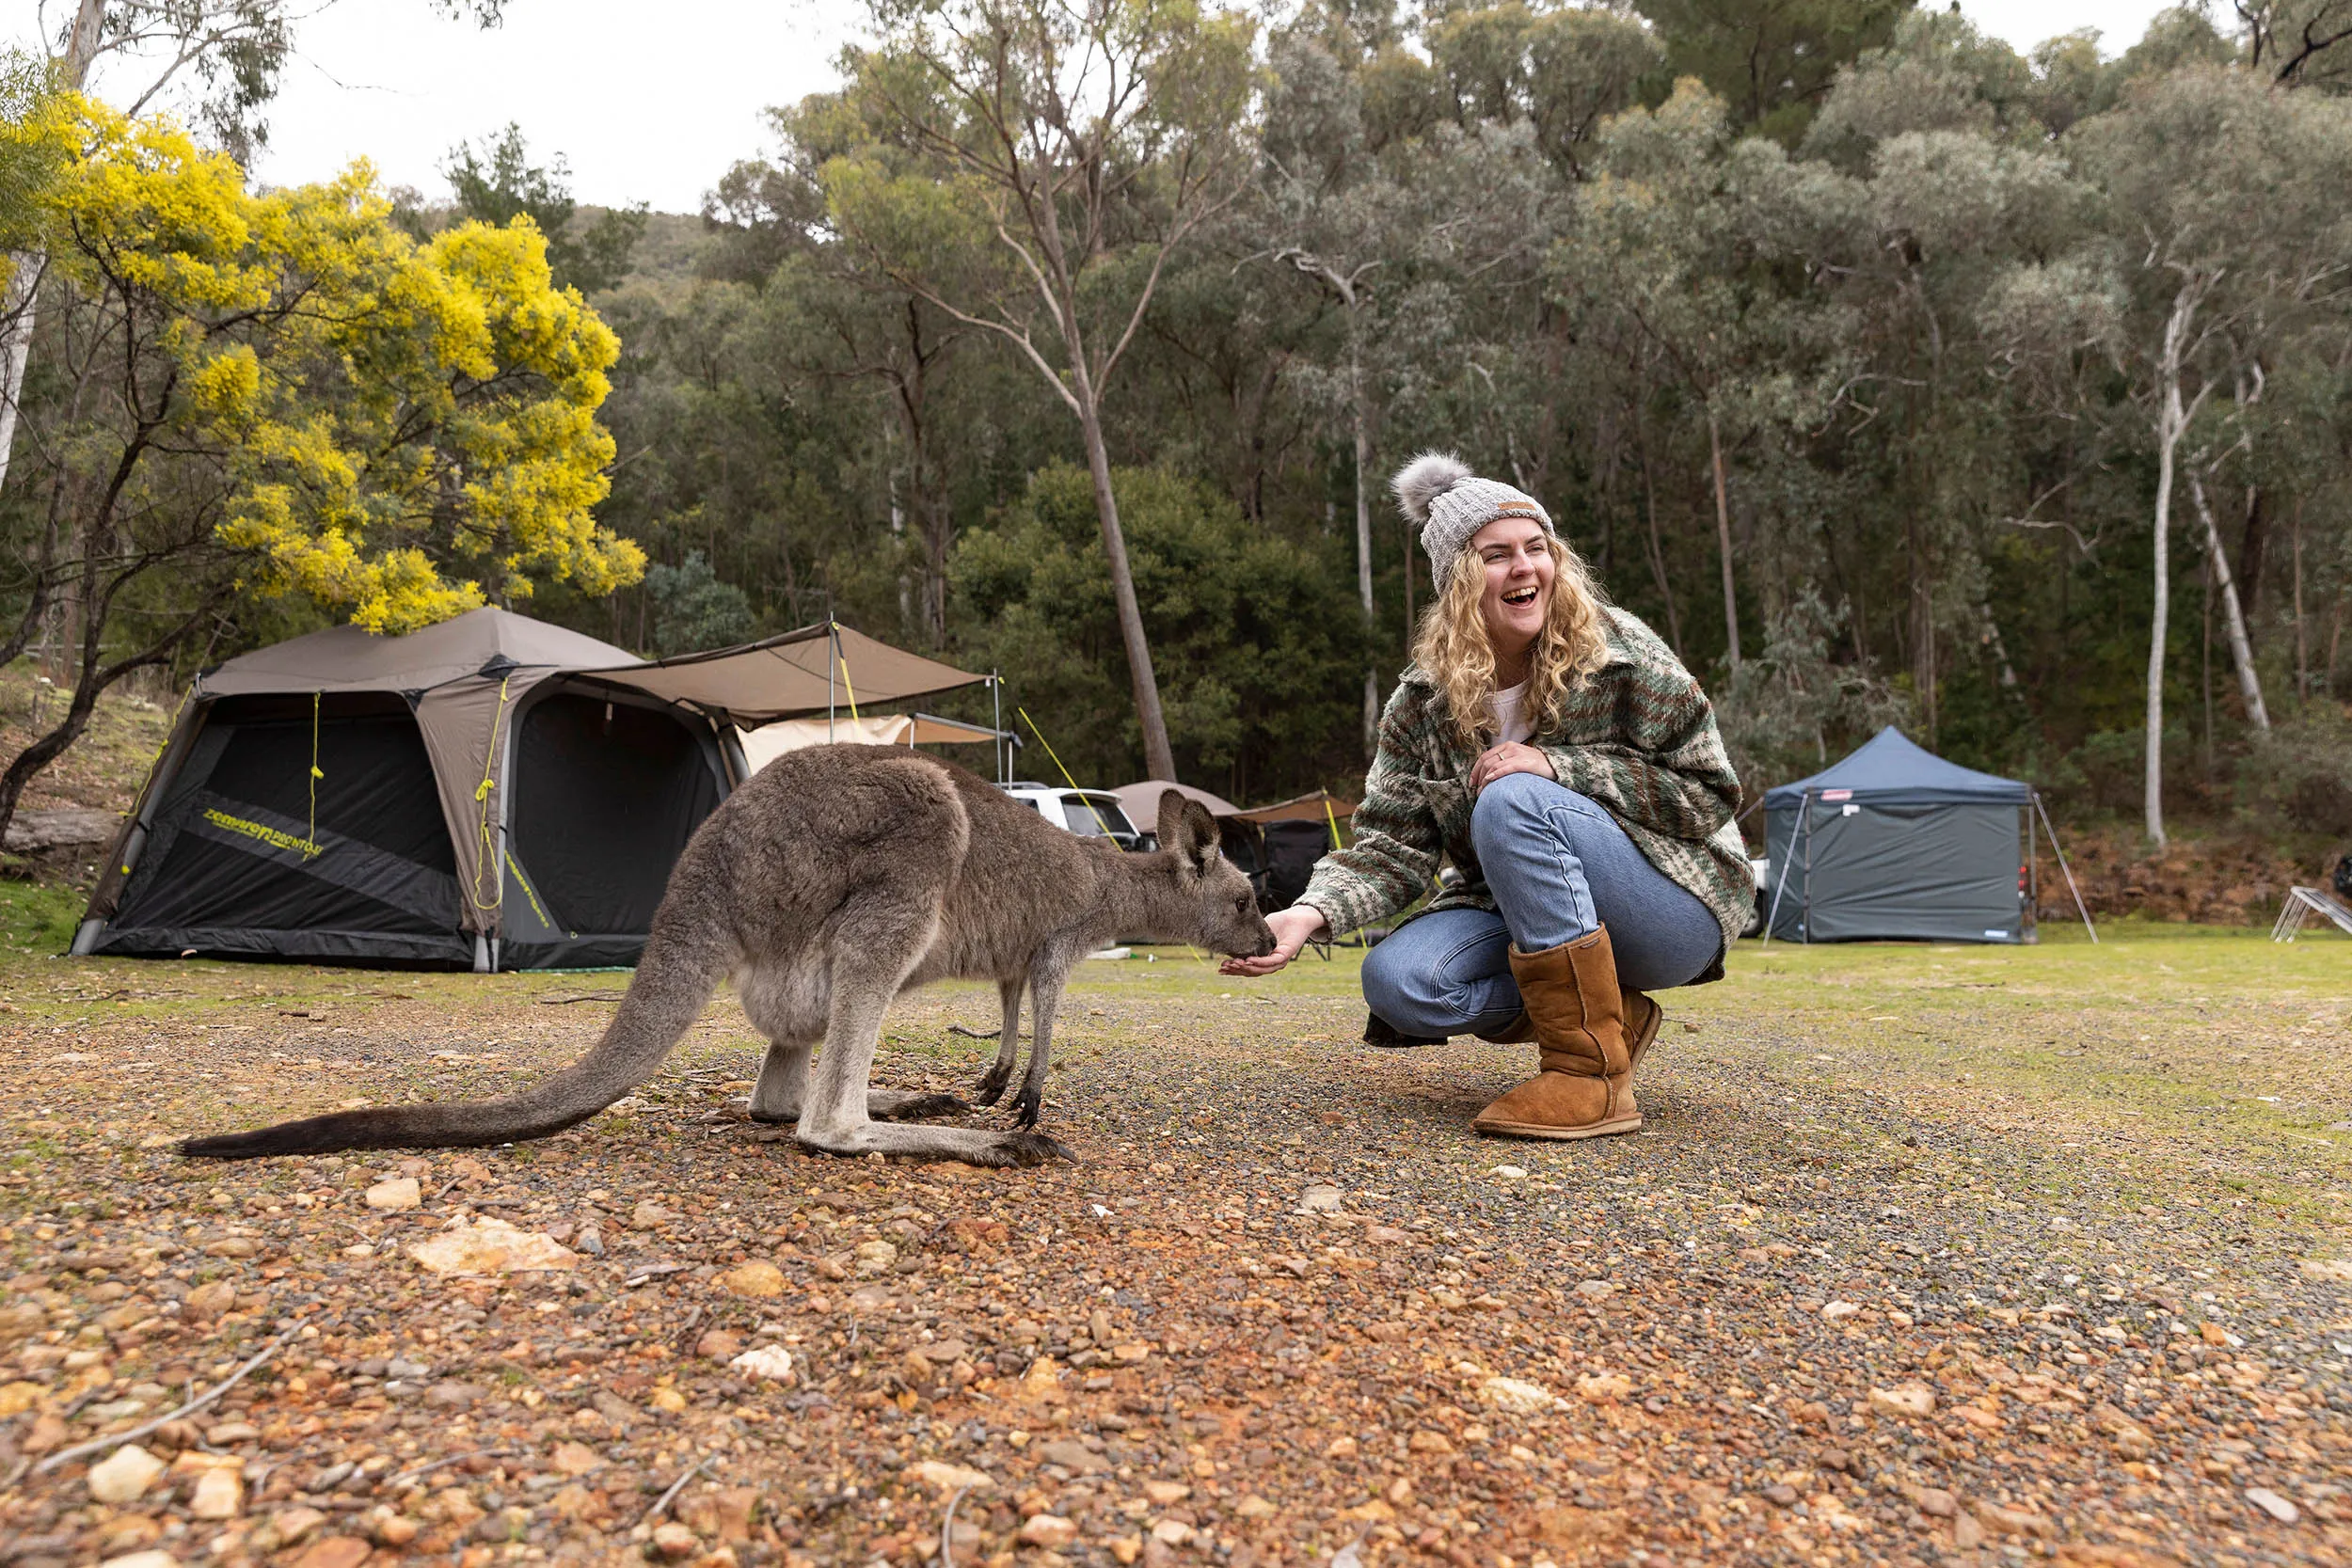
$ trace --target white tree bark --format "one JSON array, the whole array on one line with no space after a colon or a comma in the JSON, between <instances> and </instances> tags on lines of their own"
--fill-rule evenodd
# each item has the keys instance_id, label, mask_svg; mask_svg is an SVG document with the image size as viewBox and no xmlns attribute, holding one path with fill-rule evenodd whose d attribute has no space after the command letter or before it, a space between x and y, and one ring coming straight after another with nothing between
<instances>
[{"instance_id":1,"label":"white tree bark","mask_svg":"<svg viewBox=\"0 0 2352 1568\"><path fill-rule=\"evenodd\" d=\"M1735 580L1724 464L1716 413L1710 402L1707 411L1718 528L1722 582L1729 667L1735 674L1742 662L1736 603Z\"/></svg>"},{"instance_id":2,"label":"white tree bark","mask_svg":"<svg viewBox=\"0 0 2352 1568\"><path fill-rule=\"evenodd\" d=\"M2147 836L2159 849L2166 845L2162 794L2163 685L2169 627L2169 515L2180 439L2211 390L2210 381L2186 404L2180 393L2196 315L2211 279L2192 273L2182 279L2166 324L2157 363L2159 387L2155 422L2159 464L2153 519L2152 624L2145 707L2144 824Z\"/></svg>"},{"instance_id":3,"label":"white tree bark","mask_svg":"<svg viewBox=\"0 0 2352 1568\"><path fill-rule=\"evenodd\" d=\"M2225 631L2235 668L2242 698L2249 719L2258 730L2267 735L2271 728L2235 583L2213 513L2202 486L2202 474L2192 471L2190 478L2193 501L2202 524L2206 546L2224 611Z\"/></svg>"}]
</instances>

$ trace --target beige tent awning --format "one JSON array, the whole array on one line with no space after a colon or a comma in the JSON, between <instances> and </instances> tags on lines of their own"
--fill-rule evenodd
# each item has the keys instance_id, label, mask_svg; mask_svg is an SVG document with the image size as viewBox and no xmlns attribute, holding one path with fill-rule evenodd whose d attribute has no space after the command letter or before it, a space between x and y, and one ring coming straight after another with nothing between
<instances>
[{"instance_id":1,"label":"beige tent awning","mask_svg":"<svg viewBox=\"0 0 2352 1568\"><path fill-rule=\"evenodd\" d=\"M746 728L832 710L846 716L855 706L884 704L980 683L988 679L880 642L852 629L818 624L737 647L619 667L581 670L580 673L671 701L691 704Z\"/></svg>"},{"instance_id":2,"label":"beige tent awning","mask_svg":"<svg viewBox=\"0 0 2352 1568\"><path fill-rule=\"evenodd\" d=\"M756 771L785 753L808 747L834 742L895 745L990 743L1001 737L998 731L922 714L874 716L852 719L845 710L830 721L817 718L787 720L738 732L750 769Z\"/></svg>"},{"instance_id":3,"label":"beige tent awning","mask_svg":"<svg viewBox=\"0 0 2352 1568\"><path fill-rule=\"evenodd\" d=\"M1263 825L1279 821L1305 820L1314 821L1342 820L1351 817L1357 803L1321 789L1312 793L1265 806L1241 811L1235 814L1243 819Z\"/></svg>"},{"instance_id":4,"label":"beige tent awning","mask_svg":"<svg viewBox=\"0 0 2352 1568\"><path fill-rule=\"evenodd\" d=\"M1211 792L1165 780L1146 780L1112 789L1131 821L1147 831L1157 822L1160 800L1166 791L1172 788L1207 808L1215 817L1239 816L1239 808Z\"/></svg>"}]
</instances>

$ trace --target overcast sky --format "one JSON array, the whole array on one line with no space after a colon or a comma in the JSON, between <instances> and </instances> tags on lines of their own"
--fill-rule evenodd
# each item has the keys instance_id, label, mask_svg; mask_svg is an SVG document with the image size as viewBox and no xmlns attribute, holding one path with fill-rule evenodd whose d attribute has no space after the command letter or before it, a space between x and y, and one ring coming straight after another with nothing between
<instances>
[{"instance_id":1,"label":"overcast sky","mask_svg":"<svg viewBox=\"0 0 2352 1568\"><path fill-rule=\"evenodd\" d=\"M832 85L831 61L863 7L846 0L507 0L503 25L488 31L440 17L428 0L340 0L303 24L278 99L270 108L271 146L255 172L278 184L324 178L360 155L372 159L387 182L411 184L434 198L447 194L437 170L451 146L518 122L537 161L564 156L580 200L613 205L644 200L661 211L691 212L733 160L760 152L766 140L761 110ZM2097 26L2110 55L2137 41L2158 0L1963 0L1977 24L2023 49L2062 31ZM11 40L31 44L38 0L0 0ZM103 71L94 87L114 102L135 90L130 63ZM53 20L72 0L44 0Z\"/></svg>"}]
</instances>

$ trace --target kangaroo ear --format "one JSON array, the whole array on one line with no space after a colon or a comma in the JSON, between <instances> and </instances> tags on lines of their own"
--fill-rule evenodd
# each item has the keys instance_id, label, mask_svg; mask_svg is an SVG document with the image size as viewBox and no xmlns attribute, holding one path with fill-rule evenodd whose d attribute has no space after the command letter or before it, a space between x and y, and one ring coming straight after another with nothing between
<instances>
[{"instance_id":1,"label":"kangaroo ear","mask_svg":"<svg viewBox=\"0 0 2352 1568\"><path fill-rule=\"evenodd\" d=\"M1197 875L1206 872L1218 850L1219 833L1216 820L1205 807L1172 788L1162 795L1158 816L1158 835L1161 847L1177 852L1181 862Z\"/></svg>"}]
</instances>

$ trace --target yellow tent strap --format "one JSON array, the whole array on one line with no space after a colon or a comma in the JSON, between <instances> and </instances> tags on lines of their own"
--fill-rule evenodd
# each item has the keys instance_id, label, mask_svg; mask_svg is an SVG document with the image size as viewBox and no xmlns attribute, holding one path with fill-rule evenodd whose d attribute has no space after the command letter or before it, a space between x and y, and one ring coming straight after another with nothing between
<instances>
[{"instance_id":1,"label":"yellow tent strap","mask_svg":"<svg viewBox=\"0 0 2352 1568\"><path fill-rule=\"evenodd\" d=\"M1087 806L1105 839L1111 837L1111 832L1098 810L1072 776L1032 719L1026 713L1025 708L1016 705L1016 711L1022 720L1027 722L1070 787Z\"/></svg>"},{"instance_id":2,"label":"yellow tent strap","mask_svg":"<svg viewBox=\"0 0 2352 1568\"><path fill-rule=\"evenodd\" d=\"M141 784L134 797L130 810L122 815L135 816L143 805L160 762L176 732L179 721L194 692L194 681L175 706L162 741L151 757ZM120 873L126 877L132 869L128 864L119 866Z\"/></svg>"},{"instance_id":3,"label":"yellow tent strap","mask_svg":"<svg viewBox=\"0 0 2352 1568\"><path fill-rule=\"evenodd\" d=\"M316 834L316 784L325 776L318 764L319 754L322 691L313 690L313 721L312 752L309 772L309 823L304 850L306 858L315 857L321 852Z\"/></svg>"},{"instance_id":4,"label":"yellow tent strap","mask_svg":"<svg viewBox=\"0 0 2352 1568\"><path fill-rule=\"evenodd\" d=\"M1327 823L1331 833L1332 846L1335 850L1345 847L1336 821L1335 815L1327 792L1324 801Z\"/></svg>"},{"instance_id":5,"label":"yellow tent strap","mask_svg":"<svg viewBox=\"0 0 2352 1568\"><path fill-rule=\"evenodd\" d=\"M475 878L468 895L478 910L497 910L502 906L502 878L498 896L486 902L482 899L480 885L485 869L497 869L489 816L488 800L493 787L493 775L498 752L500 730L508 702L510 676L501 679L498 705L495 710L485 757L485 773L474 794L479 806L479 849Z\"/></svg>"},{"instance_id":6,"label":"yellow tent strap","mask_svg":"<svg viewBox=\"0 0 2352 1568\"><path fill-rule=\"evenodd\" d=\"M857 703L845 657L836 656L840 670L844 688L851 711L853 723L862 723L858 712Z\"/></svg>"}]
</instances>

